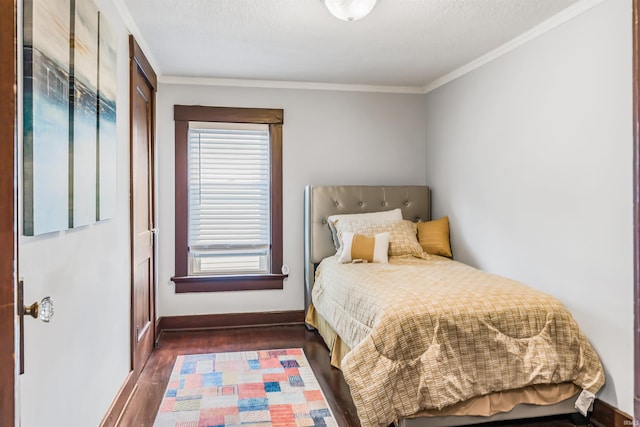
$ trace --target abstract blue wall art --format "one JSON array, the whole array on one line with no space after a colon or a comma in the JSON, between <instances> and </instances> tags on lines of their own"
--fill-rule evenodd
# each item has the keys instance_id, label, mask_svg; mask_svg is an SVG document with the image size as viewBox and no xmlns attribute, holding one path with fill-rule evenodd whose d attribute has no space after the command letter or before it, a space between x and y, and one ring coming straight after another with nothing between
<instances>
[{"instance_id":1,"label":"abstract blue wall art","mask_svg":"<svg viewBox=\"0 0 640 427\"><path fill-rule=\"evenodd\" d=\"M98 221L112 218L115 212L116 204L116 103L117 77L116 70L117 56L117 37L102 13L100 13L99 24L99 54L98 115L99 119L98 124L98 198L97 217Z\"/></svg>"},{"instance_id":2,"label":"abstract blue wall art","mask_svg":"<svg viewBox=\"0 0 640 427\"><path fill-rule=\"evenodd\" d=\"M33 236L91 224L114 216L116 195L116 54L117 38L92 0L24 0L24 129L23 152L23 235Z\"/></svg>"},{"instance_id":3,"label":"abstract blue wall art","mask_svg":"<svg viewBox=\"0 0 640 427\"><path fill-rule=\"evenodd\" d=\"M27 0L24 4L24 130L23 153L23 206L24 212L23 231L25 235L36 235L66 229L69 224L69 125L70 118L69 99L70 72L69 65L70 22L70 0Z\"/></svg>"},{"instance_id":4,"label":"abstract blue wall art","mask_svg":"<svg viewBox=\"0 0 640 427\"><path fill-rule=\"evenodd\" d=\"M70 142L73 148L72 153L71 173L73 177L72 196L72 203L73 220L71 227L77 227L96 223L97 148L98 60L98 10L92 0L75 0L75 11L72 29L72 62L73 90L71 100L73 107L73 132Z\"/></svg>"}]
</instances>

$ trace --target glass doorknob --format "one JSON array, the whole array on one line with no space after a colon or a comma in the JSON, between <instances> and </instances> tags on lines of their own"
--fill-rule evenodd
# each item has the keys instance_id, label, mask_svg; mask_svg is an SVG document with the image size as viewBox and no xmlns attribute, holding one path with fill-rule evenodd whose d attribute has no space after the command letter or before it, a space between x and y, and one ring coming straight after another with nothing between
<instances>
[{"instance_id":1,"label":"glass doorknob","mask_svg":"<svg viewBox=\"0 0 640 427\"><path fill-rule=\"evenodd\" d=\"M29 315L38 320L38 318L44 322L50 322L50 321L54 314L54 308L55 308L53 300L49 297L44 297L40 303L36 302L29 306L24 305L24 314Z\"/></svg>"}]
</instances>

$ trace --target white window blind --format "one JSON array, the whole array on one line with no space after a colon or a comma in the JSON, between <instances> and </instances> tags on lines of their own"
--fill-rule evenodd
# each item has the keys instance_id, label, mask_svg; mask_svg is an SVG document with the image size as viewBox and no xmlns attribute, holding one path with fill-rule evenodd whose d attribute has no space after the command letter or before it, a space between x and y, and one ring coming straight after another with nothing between
<instances>
[{"instance_id":1,"label":"white window blind","mask_svg":"<svg viewBox=\"0 0 640 427\"><path fill-rule=\"evenodd\" d=\"M217 274L262 273L269 271L270 238L270 182L269 133L267 125L256 125L190 122L188 139L189 189L189 256L190 274Z\"/></svg>"}]
</instances>

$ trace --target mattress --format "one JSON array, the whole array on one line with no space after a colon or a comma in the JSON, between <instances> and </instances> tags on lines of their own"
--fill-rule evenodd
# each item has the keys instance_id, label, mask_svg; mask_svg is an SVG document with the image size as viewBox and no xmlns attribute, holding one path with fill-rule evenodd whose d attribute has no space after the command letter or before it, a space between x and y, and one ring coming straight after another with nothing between
<instances>
[{"instance_id":1,"label":"mattress","mask_svg":"<svg viewBox=\"0 0 640 427\"><path fill-rule=\"evenodd\" d=\"M515 281L480 271L464 264L432 255L428 260L413 258L391 258L389 264L340 264L335 257L325 258L317 269L313 297L314 309L345 347L340 365L348 384L363 427L385 425L402 418L426 412L437 415L458 405L464 413L470 408L463 406L474 398L502 393L504 397L512 391L534 390L538 387L556 384L572 384L563 393L573 393L578 388L591 398L604 383L604 374L599 359L570 314L558 300ZM505 409L489 406L489 412Z\"/></svg>"}]
</instances>

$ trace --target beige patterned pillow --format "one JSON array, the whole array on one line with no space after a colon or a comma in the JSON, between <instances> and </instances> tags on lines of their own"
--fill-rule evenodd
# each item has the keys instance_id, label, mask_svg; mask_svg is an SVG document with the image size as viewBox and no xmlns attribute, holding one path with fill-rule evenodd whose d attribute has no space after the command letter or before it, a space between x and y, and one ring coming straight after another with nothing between
<instances>
[{"instance_id":1,"label":"beige patterned pillow","mask_svg":"<svg viewBox=\"0 0 640 427\"><path fill-rule=\"evenodd\" d=\"M334 225L337 220L346 220L353 221L351 220L374 221L380 221L403 220L402 212L400 208L397 208L392 210L368 213L348 214L339 214L328 216L328 222L335 248L339 250L343 241L338 238L337 231Z\"/></svg>"},{"instance_id":2,"label":"beige patterned pillow","mask_svg":"<svg viewBox=\"0 0 640 427\"><path fill-rule=\"evenodd\" d=\"M423 250L417 239L417 227L415 223L407 220L371 221L356 219L338 219L333 222L342 247L342 234L347 231L368 236L373 236L380 233L388 232L390 236L389 241L389 256L413 255L420 257L423 255Z\"/></svg>"}]
</instances>

